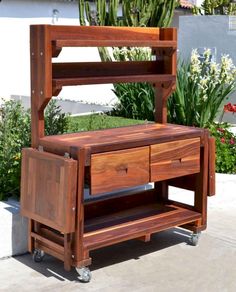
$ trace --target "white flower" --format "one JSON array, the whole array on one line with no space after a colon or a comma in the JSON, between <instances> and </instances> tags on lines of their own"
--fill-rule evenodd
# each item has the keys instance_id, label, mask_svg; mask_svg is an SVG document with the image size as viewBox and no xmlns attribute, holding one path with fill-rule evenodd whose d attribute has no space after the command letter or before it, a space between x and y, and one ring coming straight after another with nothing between
<instances>
[{"instance_id":1,"label":"white flower","mask_svg":"<svg viewBox=\"0 0 236 292\"><path fill-rule=\"evenodd\" d=\"M215 62L211 62L210 65L210 74L215 75L219 74L219 64L218 64Z\"/></svg>"},{"instance_id":2,"label":"white flower","mask_svg":"<svg viewBox=\"0 0 236 292\"><path fill-rule=\"evenodd\" d=\"M204 62L207 63L209 63L211 54L212 54L211 51L211 49L207 48L206 47L203 54L204 58Z\"/></svg>"},{"instance_id":3,"label":"white flower","mask_svg":"<svg viewBox=\"0 0 236 292\"><path fill-rule=\"evenodd\" d=\"M221 67L223 71L231 71L229 70L233 69L234 65L232 59L228 56L230 55L222 55L221 60Z\"/></svg>"},{"instance_id":4,"label":"white flower","mask_svg":"<svg viewBox=\"0 0 236 292\"><path fill-rule=\"evenodd\" d=\"M200 62L199 57L200 59L200 56L197 50L198 49L193 49L191 55L191 63L194 64L199 64Z\"/></svg>"}]
</instances>

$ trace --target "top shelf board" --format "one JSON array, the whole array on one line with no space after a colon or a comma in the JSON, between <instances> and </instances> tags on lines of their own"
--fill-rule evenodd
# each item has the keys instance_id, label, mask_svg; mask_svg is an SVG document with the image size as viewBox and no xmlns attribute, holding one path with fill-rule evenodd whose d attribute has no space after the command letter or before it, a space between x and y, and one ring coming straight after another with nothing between
<instances>
[{"instance_id":1,"label":"top shelf board","mask_svg":"<svg viewBox=\"0 0 236 292\"><path fill-rule=\"evenodd\" d=\"M120 46L131 47L135 46L138 47L167 48L177 49L177 32L176 28L167 28L133 27L85 26L64 26L42 25L31 25L31 36L38 34L40 39L44 39L47 44L51 43L54 49L60 49L63 47L122 47Z\"/></svg>"}]
</instances>

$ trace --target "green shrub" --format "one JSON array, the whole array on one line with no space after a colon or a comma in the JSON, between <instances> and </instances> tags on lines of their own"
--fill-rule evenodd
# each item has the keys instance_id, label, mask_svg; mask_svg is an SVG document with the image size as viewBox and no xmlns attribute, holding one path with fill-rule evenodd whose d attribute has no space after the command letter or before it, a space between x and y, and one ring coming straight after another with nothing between
<instances>
[{"instance_id":1,"label":"green shrub","mask_svg":"<svg viewBox=\"0 0 236 292\"><path fill-rule=\"evenodd\" d=\"M57 105L56 100L52 99L47 106L45 110L45 135L55 135L64 133L68 131L69 124L69 120L67 115L66 114L61 112L62 111L61 106Z\"/></svg>"},{"instance_id":2,"label":"green shrub","mask_svg":"<svg viewBox=\"0 0 236 292\"><path fill-rule=\"evenodd\" d=\"M168 100L168 116L169 122L185 125L193 126L206 127L214 122L215 119L223 102L227 99L230 94L235 91L236 85L235 79L236 77L236 68L233 63L231 58L229 58L227 54L222 56L219 64L210 60L211 50L205 49L203 61L200 61L200 56L197 50L193 49L190 62L181 62L178 67L177 76L176 90Z\"/></svg>"},{"instance_id":3,"label":"green shrub","mask_svg":"<svg viewBox=\"0 0 236 292\"><path fill-rule=\"evenodd\" d=\"M127 118L142 120L154 121L154 90L152 85L148 83L119 83L114 85L114 91L119 101L113 110L112 115L121 116ZM137 48L123 48L121 49L117 48L113 50L114 57L118 61L127 61L131 60L136 61L140 61L151 60L151 50L148 48Z\"/></svg>"},{"instance_id":4,"label":"green shrub","mask_svg":"<svg viewBox=\"0 0 236 292\"><path fill-rule=\"evenodd\" d=\"M125 83L119 84L114 86L114 92L119 99L119 103L117 104L112 112L112 115L121 116L127 118L142 120L146 120L153 121L154 119L154 115L153 111L154 107L154 95L153 88L147 83Z\"/></svg>"},{"instance_id":5,"label":"green shrub","mask_svg":"<svg viewBox=\"0 0 236 292\"><path fill-rule=\"evenodd\" d=\"M20 180L21 150L24 147L29 147L31 138L30 127L30 115L29 111L24 110L19 101L7 101L1 110L0 115L0 200L4 200L11 196L19 196ZM67 117L61 113L60 107L56 105L55 100L49 103L45 114L46 122L46 134L55 134L67 131L68 124Z\"/></svg>"},{"instance_id":6,"label":"green shrub","mask_svg":"<svg viewBox=\"0 0 236 292\"><path fill-rule=\"evenodd\" d=\"M231 174L236 173L236 136L230 131L229 130L229 126L227 123L219 124L215 123L217 124L212 124L209 128L212 135L213 136L215 137L216 141L216 172L221 173L227 173Z\"/></svg>"}]
</instances>

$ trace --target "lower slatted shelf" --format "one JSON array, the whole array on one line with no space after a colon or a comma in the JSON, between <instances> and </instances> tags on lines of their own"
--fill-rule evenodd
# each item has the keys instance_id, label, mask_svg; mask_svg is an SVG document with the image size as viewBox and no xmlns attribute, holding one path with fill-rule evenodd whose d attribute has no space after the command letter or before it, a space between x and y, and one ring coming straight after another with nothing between
<instances>
[{"instance_id":1,"label":"lower slatted shelf","mask_svg":"<svg viewBox=\"0 0 236 292\"><path fill-rule=\"evenodd\" d=\"M84 243L84 247L89 250L95 249L101 247L106 246L123 241L143 236L147 234L151 234L156 232L195 221L201 218L201 214L195 211L184 208L179 206L155 203L128 209L114 213L92 218L85 221Z\"/></svg>"}]
</instances>

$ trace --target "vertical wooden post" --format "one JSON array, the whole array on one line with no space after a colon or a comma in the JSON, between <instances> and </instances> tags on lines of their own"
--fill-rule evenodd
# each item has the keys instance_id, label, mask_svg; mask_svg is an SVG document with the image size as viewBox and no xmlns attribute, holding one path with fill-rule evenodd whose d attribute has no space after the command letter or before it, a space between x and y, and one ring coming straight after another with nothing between
<instances>
[{"instance_id":1,"label":"vertical wooden post","mask_svg":"<svg viewBox=\"0 0 236 292\"><path fill-rule=\"evenodd\" d=\"M174 89L175 82L167 82L163 83L154 83L155 91L155 113L154 118L156 123L167 123L167 102L168 98ZM153 51L156 56L157 63L160 67L162 69L161 74L167 74L176 75L176 65L177 55L176 50L174 51L170 48L163 48L161 49L157 48L153 48ZM157 193L158 199L164 200L168 200L168 182L159 182L155 184L155 188ZM170 40L177 41L177 30L172 28L168 29L167 28L163 29L161 27L160 32L160 40Z\"/></svg>"},{"instance_id":2,"label":"vertical wooden post","mask_svg":"<svg viewBox=\"0 0 236 292\"><path fill-rule=\"evenodd\" d=\"M72 238L71 234L64 234L64 267L66 271L70 271L71 269L72 256L71 249L72 242Z\"/></svg>"},{"instance_id":3,"label":"vertical wooden post","mask_svg":"<svg viewBox=\"0 0 236 292\"><path fill-rule=\"evenodd\" d=\"M207 198L208 178L208 142L209 134L208 129L204 131L203 143L203 147L201 147L200 158L200 172L197 176L196 188L194 200L194 206L195 210L202 214L202 218L201 222L199 222L200 225L206 227L207 219Z\"/></svg>"},{"instance_id":4,"label":"vertical wooden post","mask_svg":"<svg viewBox=\"0 0 236 292\"><path fill-rule=\"evenodd\" d=\"M215 138L213 137L209 137L209 141L208 139L209 145L209 167L208 186L208 196L212 196L215 195L215 151L216 153L215 144Z\"/></svg>"},{"instance_id":5,"label":"vertical wooden post","mask_svg":"<svg viewBox=\"0 0 236 292\"><path fill-rule=\"evenodd\" d=\"M50 26L40 25L32 25L30 28L30 47L31 69L31 133L32 137L31 141L33 149L38 147L39 138L44 137L44 110L47 104L52 96L52 66L51 62L52 54L52 49L50 35Z\"/></svg>"},{"instance_id":6,"label":"vertical wooden post","mask_svg":"<svg viewBox=\"0 0 236 292\"><path fill-rule=\"evenodd\" d=\"M32 219L28 219L28 250L31 254L33 252L34 248L34 240L31 235L31 233L33 230L34 223Z\"/></svg>"},{"instance_id":7,"label":"vertical wooden post","mask_svg":"<svg viewBox=\"0 0 236 292\"><path fill-rule=\"evenodd\" d=\"M83 257L87 254L83 247L83 243L84 223L84 188L85 166L85 149L81 147L78 151L78 179L77 200L77 205L76 222L75 243L75 256L74 261L76 266L86 265L86 260L88 260Z\"/></svg>"}]
</instances>

